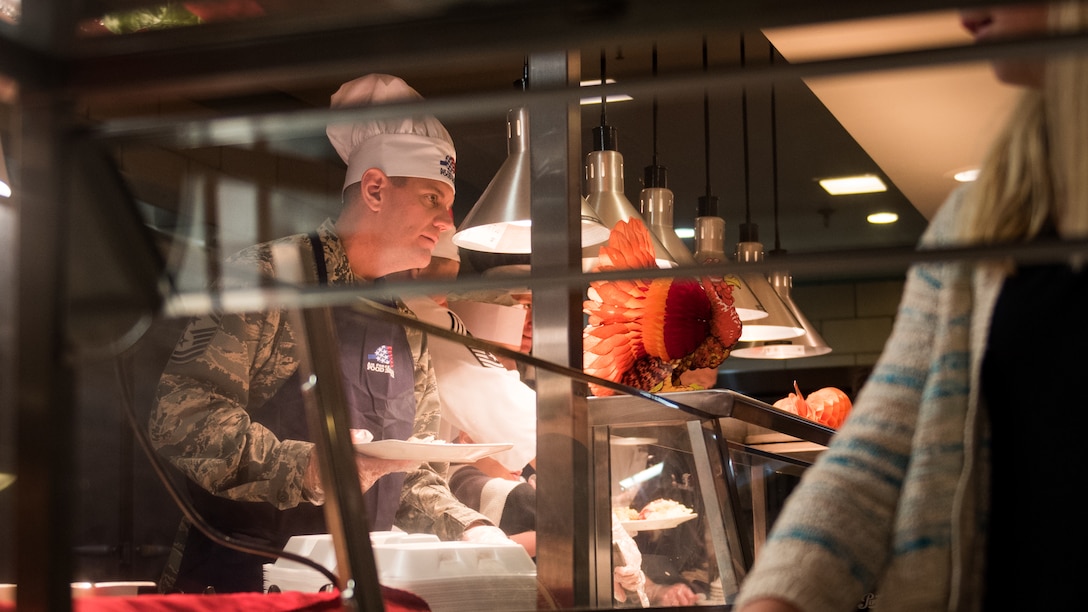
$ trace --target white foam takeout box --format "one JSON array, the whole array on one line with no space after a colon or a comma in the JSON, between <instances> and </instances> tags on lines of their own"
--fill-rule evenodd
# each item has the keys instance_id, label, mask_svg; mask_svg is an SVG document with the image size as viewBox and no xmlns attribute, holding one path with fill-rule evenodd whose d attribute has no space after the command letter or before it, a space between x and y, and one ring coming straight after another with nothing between
<instances>
[{"instance_id":1,"label":"white foam takeout box","mask_svg":"<svg viewBox=\"0 0 1088 612\"><path fill-rule=\"evenodd\" d=\"M536 566L523 547L513 542L496 544L455 541L441 541L434 535L397 532L372 532L370 538L381 585L414 593L425 600L434 612L477 611L483 609L500 611L536 610ZM330 582L322 573L295 561L280 559L264 566L264 586L266 591L273 585L282 591L318 592ZM334 546L330 534L291 537L284 550L313 560L336 574L337 564Z\"/></svg>"}]
</instances>

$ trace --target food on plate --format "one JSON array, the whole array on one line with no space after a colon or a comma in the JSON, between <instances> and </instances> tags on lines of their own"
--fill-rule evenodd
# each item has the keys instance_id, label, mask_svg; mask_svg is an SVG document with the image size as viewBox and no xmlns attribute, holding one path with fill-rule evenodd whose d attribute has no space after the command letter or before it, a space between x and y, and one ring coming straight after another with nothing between
<instances>
[{"instance_id":1,"label":"food on plate","mask_svg":"<svg viewBox=\"0 0 1088 612\"><path fill-rule=\"evenodd\" d=\"M650 502L638 513L637 518L640 520L649 520L673 518L692 514L693 510L679 502L668 499L660 498Z\"/></svg>"},{"instance_id":2,"label":"food on plate","mask_svg":"<svg viewBox=\"0 0 1088 612\"><path fill-rule=\"evenodd\" d=\"M791 393L786 397L777 401L772 405L776 408L825 425L835 429L841 426L852 407L851 399L840 389L833 387L825 387L813 392L806 397L801 392L796 381L793 382L796 393Z\"/></svg>"},{"instance_id":3,"label":"food on plate","mask_svg":"<svg viewBox=\"0 0 1088 612\"><path fill-rule=\"evenodd\" d=\"M630 507L615 508L614 511L622 521L652 520L674 518L693 514L693 510L679 502L668 499L660 498L650 502L640 510Z\"/></svg>"}]
</instances>

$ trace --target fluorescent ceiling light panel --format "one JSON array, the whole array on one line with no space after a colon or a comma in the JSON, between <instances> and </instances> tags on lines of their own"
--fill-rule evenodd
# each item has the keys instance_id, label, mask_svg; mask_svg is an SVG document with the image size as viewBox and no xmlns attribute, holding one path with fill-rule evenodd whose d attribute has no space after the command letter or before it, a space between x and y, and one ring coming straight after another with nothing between
<instances>
[{"instance_id":1,"label":"fluorescent ceiling light panel","mask_svg":"<svg viewBox=\"0 0 1088 612\"><path fill-rule=\"evenodd\" d=\"M887 191L887 187L879 177L871 174L822 179L818 182L830 195L846 195L881 192Z\"/></svg>"},{"instance_id":2,"label":"fluorescent ceiling light panel","mask_svg":"<svg viewBox=\"0 0 1088 612\"><path fill-rule=\"evenodd\" d=\"M606 97L606 102L610 103L615 102L630 101L634 99L628 94L614 94ZM580 100L581 105L601 104L601 96L594 97L585 97ZM596 86L600 85L600 79L594 80L585 80L580 82L580 85L584 87ZM605 84L614 84L616 80L605 78Z\"/></svg>"}]
</instances>

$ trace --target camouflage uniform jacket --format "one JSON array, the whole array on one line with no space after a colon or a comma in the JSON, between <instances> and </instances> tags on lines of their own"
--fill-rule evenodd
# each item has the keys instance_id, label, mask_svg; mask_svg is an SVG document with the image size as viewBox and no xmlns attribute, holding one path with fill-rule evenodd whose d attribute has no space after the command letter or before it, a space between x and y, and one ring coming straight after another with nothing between
<instances>
[{"instance_id":1,"label":"camouflage uniform jacket","mask_svg":"<svg viewBox=\"0 0 1088 612\"><path fill-rule=\"evenodd\" d=\"M149 420L149 432L156 451L195 482L213 494L240 501L264 501L284 510L305 502L302 484L313 442L279 439L262 425L251 420L247 408L263 405L295 371L299 364L297 338L283 309L263 312L231 313L214 312L196 317L189 323L160 379L156 400ZM431 532L446 540L459 539L468 523L487 519L455 500L444 477L445 465L423 467L407 477L396 521L398 527L410 532ZM435 377L423 332L409 327L406 331L415 362L415 388L417 403L414 436L436 435L439 407ZM271 245L279 243L310 249L309 236L300 234L246 249L227 262L228 269L247 269L267 278L273 277ZM343 285L364 282L353 275L345 251L329 220L318 229L324 250L329 285Z\"/></svg>"}]
</instances>

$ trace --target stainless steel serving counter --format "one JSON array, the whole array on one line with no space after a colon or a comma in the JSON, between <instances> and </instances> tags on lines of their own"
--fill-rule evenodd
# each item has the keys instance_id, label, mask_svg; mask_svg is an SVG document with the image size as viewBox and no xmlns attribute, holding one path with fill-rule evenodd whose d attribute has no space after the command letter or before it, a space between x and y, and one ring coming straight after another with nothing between
<instances>
[{"instance_id":1,"label":"stainless steel serving counter","mask_svg":"<svg viewBox=\"0 0 1088 612\"><path fill-rule=\"evenodd\" d=\"M729 441L743 443L752 436L764 434L782 434L825 446L834 433L833 429L775 408L771 405L731 390L712 389L706 390L657 394L652 398L640 396L589 397L589 419L591 426L612 425L649 425L710 418L724 419L723 427Z\"/></svg>"}]
</instances>

